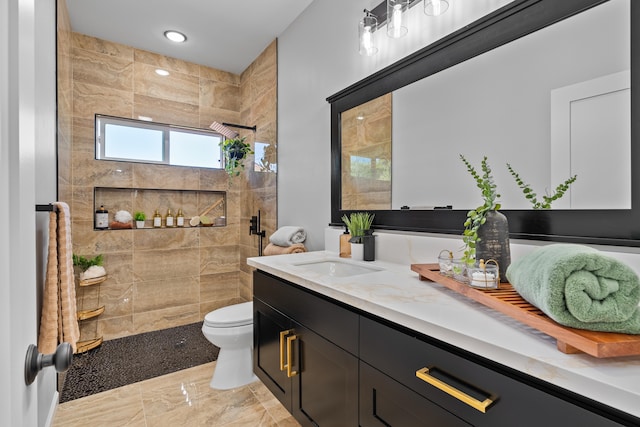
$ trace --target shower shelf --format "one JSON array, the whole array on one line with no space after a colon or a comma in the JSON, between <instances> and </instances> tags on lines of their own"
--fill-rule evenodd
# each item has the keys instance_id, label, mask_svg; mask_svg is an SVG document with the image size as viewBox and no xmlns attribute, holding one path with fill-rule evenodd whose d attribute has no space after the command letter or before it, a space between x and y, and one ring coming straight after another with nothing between
<instances>
[{"instance_id":1,"label":"shower shelf","mask_svg":"<svg viewBox=\"0 0 640 427\"><path fill-rule=\"evenodd\" d=\"M95 348L101 345L103 341L103 337L101 336L91 339L77 342L76 347L76 354L85 352ZM103 314L105 310L105 305L99 307L87 310L81 310L77 311L77 319L79 322L95 318ZM103 276L87 279L79 280L78 284L83 293L82 297L84 300L84 294L85 290L84 288L100 284L107 280L108 275L103 275ZM98 296L101 290L98 287Z\"/></svg>"}]
</instances>

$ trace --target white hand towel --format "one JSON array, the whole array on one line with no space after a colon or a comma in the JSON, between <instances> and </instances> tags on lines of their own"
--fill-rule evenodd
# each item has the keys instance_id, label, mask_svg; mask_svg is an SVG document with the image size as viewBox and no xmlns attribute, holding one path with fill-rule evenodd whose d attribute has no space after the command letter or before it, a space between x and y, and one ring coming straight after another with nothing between
<instances>
[{"instance_id":1,"label":"white hand towel","mask_svg":"<svg viewBox=\"0 0 640 427\"><path fill-rule=\"evenodd\" d=\"M287 247L297 243L303 243L306 239L306 233L302 227L296 226L285 226L281 227L272 234L269 239L271 243L278 246Z\"/></svg>"}]
</instances>

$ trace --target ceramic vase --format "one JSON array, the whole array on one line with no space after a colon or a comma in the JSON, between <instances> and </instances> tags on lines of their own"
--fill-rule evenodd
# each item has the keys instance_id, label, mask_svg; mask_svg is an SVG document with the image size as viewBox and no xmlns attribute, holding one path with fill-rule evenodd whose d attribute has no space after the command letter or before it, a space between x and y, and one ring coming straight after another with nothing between
<instances>
[{"instance_id":1,"label":"ceramic vase","mask_svg":"<svg viewBox=\"0 0 640 427\"><path fill-rule=\"evenodd\" d=\"M506 270L510 263L510 254L509 231L507 218L502 213L495 211L488 211L486 215L486 221L483 225L479 227L477 232L479 240L476 244L476 260L482 259L486 261L493 258L499 266L500 282L507 282L506 274Z\"/></svg>"},{"instance_id":2,"label":"ceramic vase","mask_svg":"<svg viewBox=\"0 0 640 427\"><path fill-rule=\"evenodd\" d=\"M352 241L351 246L351 257L353 260L362 261L364 256L364 244L362 243L353 243Z\"/></svg>"}]
</instances>

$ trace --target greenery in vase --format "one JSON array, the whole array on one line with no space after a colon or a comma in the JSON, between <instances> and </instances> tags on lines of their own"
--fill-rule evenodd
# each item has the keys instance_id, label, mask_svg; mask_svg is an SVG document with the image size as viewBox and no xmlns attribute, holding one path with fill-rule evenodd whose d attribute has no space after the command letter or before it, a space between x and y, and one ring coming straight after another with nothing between
<instances>
[{"instance_id":1,"label":"greenery in vase","mask_svg":"<svg viewBox=\"0 0 640 427\"><path fill-rule=\"evenodd\" d=\"M224 161L224 167L229 176L237 176L240 174L240 170L245 168L243 160L248 154L254 154L250 144L245 142L246 137L238 137L231 139L226 139L220 142L220 146L222 150Z\"/></svg>"},{"instance_id":2,"label":"greenery in vase","mask_svg":"<svg viewBox=\"0 0 640 427\"><path fill-rule=\"evenodd\" d=\"M552 202L561 198L569 188L571 184L577 180L577 175L574 175L558 185L552 195L542 195L542 201L538 200L537 195L533 190L530 185L525 183L517 172L513 169L511 165L507 163L508 170L514 178L517 184L522 190L525 197L532 205L533 209L550 209Z\"/></svg>"},{"instance_id":3,"label":"greenery in vase","mask_svg":"<svg viewBox=\"0 0 640 427\"><path fill-rule=\"evenodd\" d=\"M137 221L145 221L146 219L146 215L144 212L140 211L136 211L134 214L134 219Z\"/></svg>"},{"instance_id":4,"label":"greenery in vase","mask_svg":"<svg viewBox=\"0 0 640 427\"><path fill-rule=\"evenodd\" d=\"M486 155L484 156L481 165L482 174L480 175L472 164L462 155L459 156L466 166L468 171L475 180L477 186L481 191L484 203L476 208L468 211L466 220L464 224L465 228L463 235L464 250L462 260L468 265L472 265L475 261L476 245L479 240L478 234L478 230L486 221L486 216L489 211L499 210L501 205L497 202L500 195L496 192L497 187L494 182L491 169L488 164Z\"/></svg>"},{"instance_id":5,"label":"greenery in vase","mask_svg":"<svg viewBox=\"0 0 640 427\"><path fill-rule=\"evenodd\" d=\"M74 266L78 266L84 273L87 269L92 266L103 266L103 256L104 255L100 254L93 258L87 258L75 254L74 253L72 257Z\"/></svg>"},{"instance_id":6,"label":"greenery in vase","mask_svg":"<svg viewBox=\"0 0 640 427\"><path fill-rule=\"evenodd\" d=\"M367 212L355 212L350 214L350 216L345 215L341 218L349 230L352 240L356 240L356 242L359 242L359 238L365 235L365 231L370 229L372 225L375 215Z\"/></svg>"}]
</instances>

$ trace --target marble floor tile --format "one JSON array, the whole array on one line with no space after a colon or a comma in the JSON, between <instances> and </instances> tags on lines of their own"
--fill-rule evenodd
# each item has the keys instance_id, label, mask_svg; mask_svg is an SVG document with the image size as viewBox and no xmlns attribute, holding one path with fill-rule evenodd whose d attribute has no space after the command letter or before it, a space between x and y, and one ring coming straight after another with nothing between
<instances>
[{"instance_id":1,"label":"marble floor tile","mask_svg":"<svg viewBox=\"0 0 640 427\"><path fill-rule=\"evenodd\" d=\"M231 390L212 390L209 385L216 361L198 366L64 403L58 406L53 423L53 427L98 426L131 426L135 427L192 426L244 427L294 427L299 425L260 381Z\"/></svg>"}]
</instances>

